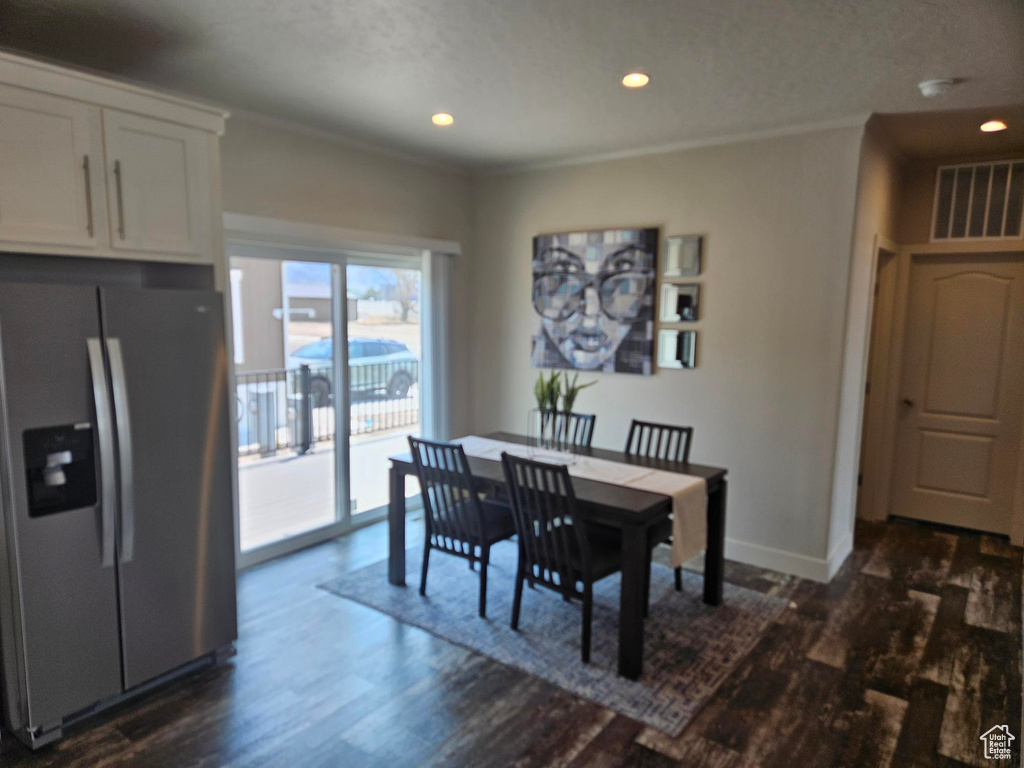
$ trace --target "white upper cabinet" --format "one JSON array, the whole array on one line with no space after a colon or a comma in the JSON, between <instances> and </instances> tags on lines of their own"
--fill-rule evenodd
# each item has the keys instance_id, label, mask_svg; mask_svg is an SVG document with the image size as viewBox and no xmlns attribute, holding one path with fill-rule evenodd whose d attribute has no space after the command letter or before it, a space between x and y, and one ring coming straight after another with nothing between
<instances>
[{"instance_id":1,"label":"white upper cabinet","mask_svg":"<svg viewBox=\"0 0 1024 768\"><path fill-rule=\"evenodd\" d=\"M216 264L221 257L222 233L218 136L223 133L227 113L212 107L0 51L0 252L44 254Z\"/></svg>"},{"instance_id":2,"label":"white upper cabinet","mask_svg":"<svg viewBox=\"0 0 1024 768\"><path fill-rule=\"evenodd\" d=\"M32 91L0 84L0 239L11 243L94 248L96 244L96 174L102 175L102 151L99 145L99 110L86 104Z\"/></svg>"},{"instance_id":3,"label":"white upper cabinet","mask_svg":"<svg viewBox=\"0 0 1024 768\"><path fill-rule=\"evenodd\" d=\"M209 155L206 134L196 129L111 110L103 110L103 120L107 173L107 190L112 246L116 250L155 252L169 255L200 256L208 251L210 238Z\"/></svg>"}]
</instances>

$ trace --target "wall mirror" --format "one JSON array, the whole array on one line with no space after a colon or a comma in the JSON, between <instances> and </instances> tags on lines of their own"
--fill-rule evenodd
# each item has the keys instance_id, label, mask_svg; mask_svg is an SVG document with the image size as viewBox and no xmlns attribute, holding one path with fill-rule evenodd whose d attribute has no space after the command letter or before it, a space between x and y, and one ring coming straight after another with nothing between
<instances>
[{"instance_id":1,"label":"wall mirror","mask_svg":"<svg viewBox=\"0 0 1024 768\"><path fill-rule=\"evenodd\" d=\"M659 333L658 340L658 364L660 368L681 369L691 369L695 367L696 359L696 331L682 331L662 329Z\"/></svg>"},{"instance_id":2,"label":"wall mirror","mask_svg":"<svg viewBox=\"0 0 1024 768\"><path fill-rule=\"evenodd\" d=\"M702 249L703 237L699 235L686 235L665 238L665 255L663 277L695 277L701 274Z\"/></svg>"},{"instance_id":3,"label":"wall mirror","mask_svg":"<svg viewBox=\"0 0 1024 768\"><path fill-rule=\"evenodd\" d=\"M688 284L662 284L660 300L660 320L667 323L694 322L698 320L700 285L695 283Z\"/></svg>"}]
</instances>

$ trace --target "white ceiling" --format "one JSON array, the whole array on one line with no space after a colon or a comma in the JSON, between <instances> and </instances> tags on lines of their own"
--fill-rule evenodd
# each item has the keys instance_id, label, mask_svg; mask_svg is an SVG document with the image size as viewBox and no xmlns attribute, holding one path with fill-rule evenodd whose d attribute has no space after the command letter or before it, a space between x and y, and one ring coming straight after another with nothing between
<instances>
[{"instance_id":1,"label":"white ceiling","mask_svg":"<svg viewBox=\"0 0 1024 768\"><path fill-rule=\"evenodd\" d=\"M321 129L428 158L469 165L501 166L634 150L842 119L871 112L893 113L1003 105L1024 101L1024 1L1012 0L81 0L4 0L0 5L0 45ZM922 78L961 77L966 81L941 99L924 100L915 87ZM635 67L651 73L648 88L630 92L618 85L622 75ZM432 127L429 116L440 109L456 115L453 128Z\"/></svg>"},{"instance_id":2,"label":"white ceiling","mask_svg":"<svg viewBox=\"0 0 1024 768\"><path fill-rule=\"evenodd\" d=\"M1024 104L1014 106L950 111L876 115L873 122L902 154L908 159L937 160L955 158L1020 157L1024 151ZM993 119L1000 119L1009 126L1005 131L985 133L979 130L981 124Z\"/></svg>"}]
</instances>

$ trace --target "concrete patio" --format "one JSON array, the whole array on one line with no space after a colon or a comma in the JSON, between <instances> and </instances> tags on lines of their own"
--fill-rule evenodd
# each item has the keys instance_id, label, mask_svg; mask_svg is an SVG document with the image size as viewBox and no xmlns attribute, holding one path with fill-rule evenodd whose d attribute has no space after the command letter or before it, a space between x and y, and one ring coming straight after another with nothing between
<instances>
[{"instance_id":1,"label":"concrete patio","mask_svg":"<svg viewBox=\"0 0 1024 768\"><path fill-rule=\"evenodd\" d=\"M243 460L239 465L239 497L241 550L246 551L332 523L336 518L335 481L335 455L333 443L323 443L305 455L289 453L263 459ZM408 451L407 435L416 433L410 429L353 439L350 447L352 514L357 516L386 504L388 500L388 456ZM407 487L407 497L419 492L412 481Z\"/></svg>"}]
</instances>

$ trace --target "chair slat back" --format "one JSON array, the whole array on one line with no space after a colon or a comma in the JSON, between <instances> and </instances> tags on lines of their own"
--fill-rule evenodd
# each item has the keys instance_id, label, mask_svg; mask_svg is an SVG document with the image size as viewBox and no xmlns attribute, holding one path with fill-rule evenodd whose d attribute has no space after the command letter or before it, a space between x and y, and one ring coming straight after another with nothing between
<instances>
[{"instance_id":1,"label":"chair slat back","mask_svg":"<svg viewBox=\"0 0 1024 768\"><path fill-rule=\"evenodd\" d=\"M558 439L564 443L582 447L590 447L592 442L594 426L596 421L596 415L572 412L567 414L560 411L544 411L544 417L555 416L554 431Z\"/></svg>"},{"instance_id":2,"label":"chair slat back","mask_svg":"<svg viewBox=\"0 0 1024 768\"><path fill-rule=\"evenodd\" d=\"M521 555L528 576L551 589L566 595L577 594L572 552L578 552L581 571L589 573L589 547L582 526L574 525L576 502L571 480L566 466L538 462L502 453L502 459Z\"/></svg>"},{"instance_id":3,"label":"chair slat back","mask_svg":"<svg viewBox=\"0 0 1024 768\"><path fill-rule=\"evenodd\" d=\"M689 463L690 451L694 427L675 426L641 421L634 419L631 424L626 443L625 454L665 460Z\"/></svg>"},{"instance_id":4,"label":"chair slat back","mask_svg":"<svg viewBox=\"0 0 1024 768\"><path fill-rule=\"evenodd\" d=\"M414 465L421 487L427 533L433 546L451 553L469 557L474 556L474 544L479 545L482 540L482 508L462 445L423 440L409 436L409 441Z\"/></svg>"}]
</instances>

